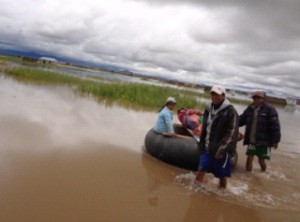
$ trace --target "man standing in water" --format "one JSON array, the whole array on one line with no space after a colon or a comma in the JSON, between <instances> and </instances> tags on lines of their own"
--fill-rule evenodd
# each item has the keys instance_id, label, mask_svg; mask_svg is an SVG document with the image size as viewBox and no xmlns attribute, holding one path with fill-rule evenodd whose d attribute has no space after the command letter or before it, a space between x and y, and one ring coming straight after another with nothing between
<instances>
[{"instance_id":1,"label":"man standing in water","mask_svg":"<svg viewBox=\"0 0 300 222\"><path fill-rule=\"evenodd\" d=\"M226 177L231 177L231 160L230 156L236 152L236 146L238 134L238 115L235 109L226 98L226 92L225 87L218 85L212 87L211 92L211 100L212 102L204 112L204 118L200 143L201 154L196 181L202 182L206 173L213 173L215 177L219 178L219 188L226 189L227 181Z\"/></svg>"},{"instance_id":2,"label":"man standing in water","mask_svg":"<svg viewBox=\"0 0 300 222\"><path fill-rule=\"evenodd\" d=\"M244 145L248 145L246 156L247 154L246 170L251 172L252 168L252 163L255 155L259 158L259 162L262 172L266 171L266 166L265 159L270 160L271 151L271 147L277 149L281 136L279 119L278 118L278 114L275 108L267 104L266 104L264 100L265 96L264 92L257 91L252 94L253 103L249 105L240 117L239 122L239 126L243 126L246 125L244 141Z\"/></svg>"}]
</instances>

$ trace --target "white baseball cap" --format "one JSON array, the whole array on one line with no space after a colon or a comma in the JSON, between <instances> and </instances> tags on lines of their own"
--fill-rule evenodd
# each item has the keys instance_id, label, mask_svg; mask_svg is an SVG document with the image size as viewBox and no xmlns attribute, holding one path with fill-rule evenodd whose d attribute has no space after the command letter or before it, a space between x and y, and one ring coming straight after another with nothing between
<instances>
[{"instance_id":1,"label":"white baseball cap","mask_svg":"<svg viewBox=\"0 0 300 222\"><path fill-rule=\"evenodd\" d=\"M166 101L166 105L168 103L176 103L176 102L175 98L171 97L168 97Z\"/></svg>"},{"instance_id":2,"label":"white baseball cap","mask_svg":"<svg viewBox=\"0 0 300 222\"><path fill-rule=\"evenodd\" d=\"M214 92L218 94L218 95L222 95L222 94L226 95L226 91L225 87L224 87L220 85L216 85L212 87L211 92Z\"/></svg>"}]
</instances>

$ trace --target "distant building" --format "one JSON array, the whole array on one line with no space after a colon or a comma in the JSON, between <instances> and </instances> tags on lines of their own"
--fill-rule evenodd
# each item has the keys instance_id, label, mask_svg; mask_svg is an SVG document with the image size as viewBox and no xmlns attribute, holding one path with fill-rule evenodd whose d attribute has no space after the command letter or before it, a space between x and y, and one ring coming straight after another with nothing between
<instances>
[{"instance_id":1,"label":"distant building","mask_svg":"<svg viewBox=\"0 0 300 222\"><path fill-rule=\"evenodd\" d=\"M48 64L55 63L59 62L54 58L48 57L42 57L38 59L39 63Z\"/></svg>"}]
</instances>

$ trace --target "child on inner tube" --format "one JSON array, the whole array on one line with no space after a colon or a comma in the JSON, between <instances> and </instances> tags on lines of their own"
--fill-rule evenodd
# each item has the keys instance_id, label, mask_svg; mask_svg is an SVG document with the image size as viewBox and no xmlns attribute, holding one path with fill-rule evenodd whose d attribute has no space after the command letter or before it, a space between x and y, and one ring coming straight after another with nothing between
<instances>
[{"instance_id":1,"label":"child on inner tube","mask_svg":"<svg viewBox=\"0 0 300 222\"><path fill-rule=\"evenodd\" d=\"M177 115L179 120L185 128L187 128L193 130L194 135L199 136L201 135L202 124L200 118L203 114L203 112L193 109L181 108L180 110L179 108Z\"/></svg>"}]
</instances>

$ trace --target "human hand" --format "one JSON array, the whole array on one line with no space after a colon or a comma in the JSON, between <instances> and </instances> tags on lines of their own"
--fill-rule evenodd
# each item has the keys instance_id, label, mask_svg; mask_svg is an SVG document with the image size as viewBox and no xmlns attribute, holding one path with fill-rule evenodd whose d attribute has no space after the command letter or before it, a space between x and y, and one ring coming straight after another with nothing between
<instances>
[{"instance_id":1,"label":"human hand","mask_svg":"<svg viewBox=\"0 0 300 222\"><path fill-rule=\"evenodd\" d=\"M202 116L204 113L201 111L197 111L197 115L200 116Z\"/></svg>"},{"instance_id":2,"label":"human hand","mask_svg":"<svg viewBox=\"0 0 300 222\"><path fill-rule=\"evenodd\" d=\"M219 160L223 158L225 153L225 151L224 147L220 147L216 153L215 156L216 159Z\"/></svg>"},{"instance_id":3,"label":"human hand","mask_svg":"<svg viewBox=\"0 0 300 222\"><path fill-rule=\"evenodd\" d=\"M163 132L163 134L162 132L163 136L168 137L177 137L177 134L173 133L171 133Z\"/></svg>"},{"instance_id":4,"label":"human hand","mask_svg":"<svg viewBox=\"0 0 300 222\"><path fill-rule=\"evenodd\" d=\"M277 149L278 148L278 144L277 143L273 143L271 147L274 147L272 148Z\"/></svg>"},{"instance_id":5,"label":"human hand","mask_svg":"<svg viewBox=\"0 0 300 222\"><path fill-rule=\"evenodd\" d=\"M238 134L238 138L237 141L240 141L244 139L244 135L243 134L239 132Z\"/></svg>"}]
</instances>

